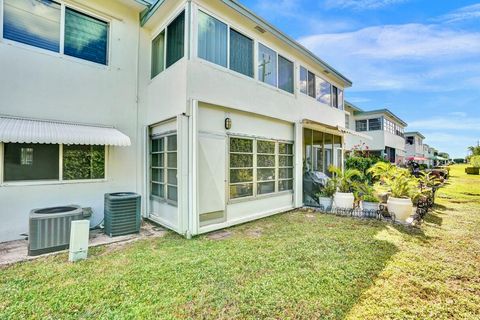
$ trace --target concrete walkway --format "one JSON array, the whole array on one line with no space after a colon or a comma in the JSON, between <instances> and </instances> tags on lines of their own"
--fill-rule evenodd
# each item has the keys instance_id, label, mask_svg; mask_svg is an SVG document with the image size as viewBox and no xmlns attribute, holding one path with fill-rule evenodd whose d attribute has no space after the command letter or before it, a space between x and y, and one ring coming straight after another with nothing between
<instances>
[{"instance_id":1,"label":"concrete walkway","mask_svg":"<svg viewBox=\"0 0 480 320\"><path fill-rule=\"evenodd\" d=\"M163 228L144 220L139 234L134 234L115 237L110 237L104 234L102 229L91 230L90 233L89 247L94 247L104 245L114 245L123 244L147 238L157 237L161 237L165 235L167 231ZM24 261L38 259L46 256L58 254L62 252L66 252L69 250L64 250L37 256L27 256L28 248L28 240L16 240L7 242L0 243L0 267Z\"/></svg>"}]
</instances>

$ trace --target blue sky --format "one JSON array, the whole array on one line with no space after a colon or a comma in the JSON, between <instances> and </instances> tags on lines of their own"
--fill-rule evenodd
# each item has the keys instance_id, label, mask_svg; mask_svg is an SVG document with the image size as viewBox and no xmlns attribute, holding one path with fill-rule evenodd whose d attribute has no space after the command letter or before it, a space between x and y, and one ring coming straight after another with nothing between
<instances>
[{"instance_id":1,"label":"blue sky","mask_svg":"<svg viewBox=\"0 0 480 320\"><path fill-rule=\"evenodd\" d=\"M427 138L425 142L455 157L464 157L467 153L466 148L477 143L480 138L480 2L456 0L240 0L248 7L300 42L354 82L353 87L347 90L346 99L366 110L386 107L410 124L406 131L421 131Z\"/></svg>"}]
</instances>

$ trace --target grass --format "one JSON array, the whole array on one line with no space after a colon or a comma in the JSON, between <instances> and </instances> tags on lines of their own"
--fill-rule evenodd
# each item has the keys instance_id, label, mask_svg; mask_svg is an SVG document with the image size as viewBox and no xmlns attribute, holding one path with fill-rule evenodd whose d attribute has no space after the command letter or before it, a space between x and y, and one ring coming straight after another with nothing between
<instances>
[{"instance_id":1,"label":"grass","mask_svg":"<svg viewBox=\"0 0 480 320\"><path fill-rule=\"evenodd\" d=\"M295 211L228 229L233 234L226 239L213 240L204 235L188 241L172 233L163 238L141 241L119 248L92 248L89 260L74 264L67 263L65 254L19 264L0 270L0 319L73 319L84 318L129 319L147 318L156 319L229 319L233 318L250 319L266 318L287 319L479 319L480 310L480 176L465 176L462 165L452 168L452 180L438 194L438 206L419 229L410 229L385 223Z\"/></svg>"}]
</instances>

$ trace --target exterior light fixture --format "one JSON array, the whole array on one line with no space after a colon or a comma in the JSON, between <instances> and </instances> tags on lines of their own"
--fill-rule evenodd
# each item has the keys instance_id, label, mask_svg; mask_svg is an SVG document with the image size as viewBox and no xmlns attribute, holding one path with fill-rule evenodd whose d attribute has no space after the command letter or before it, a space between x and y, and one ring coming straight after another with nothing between
<instances>
[{"instance_id":1,"label":"exterior light fixture","mask_svg":"<svg viewBox=\"0 0 480 320\"><path fill-rule=\"evenodd\" d=\"M231 118L227 117L226 119L225 117L225 129L230 130L232 126L232 122Z\"/></svg>"}]
</instances>

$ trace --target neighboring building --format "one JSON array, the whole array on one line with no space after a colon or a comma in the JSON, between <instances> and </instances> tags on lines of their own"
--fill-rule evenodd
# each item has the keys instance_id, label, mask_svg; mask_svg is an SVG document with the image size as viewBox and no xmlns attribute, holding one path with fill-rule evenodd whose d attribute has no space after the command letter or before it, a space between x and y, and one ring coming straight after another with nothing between
<instances>
[{"instance_id":1,"label":"neighboring building","mask_svg":"<svg viewBox=\"0 0 480 320\"><path fill-rule=\"evenodd\" d=\"M382 109L367 111L363 110L349 102L346 102L346 115L345 124L348 129L354 130L358 133L367 137L349 134L346 138L346 150L352 150L357 146L368 147L370 153L383 157L393 163L403 163L405 158L405 151L404 128L408 125L388 109Z\"/></svg>"},{"instance_id":2,"label":"neighboring building","mask_svg":"<svg viewBox=\"0 0 480 320\"><path fill-rule=\"evenodd\" d=\"M103 218L103 197L105 192L132 191L142 194L142 215L187 237L303 206L303 173L308 170L326 172L330 164L342 166L344 138L346 131L343 92L352 82L293 40L233 0L155 1L140 0L63 2L20 0L3 0L3 18L0 22L0 97L0 122L0 182L1 212L0 241L15 239L27 231L28 213L34 208L72 204L93 208L93 225Z\"/></svg>"},{"instance_id":3,"label":"neighboring building","mask_svg":"<svg viewBox=\"0 0 480 320\"><path fill-rule=\"evenodd\" d=\"M428 144L424 144L423 146L424 158L426 158L426 159L423 163L427 165L429 168L433 167L435 163L435 159L434 148L430 147Z\"/></svg>"},{"instance_id":4,"label":"neighboring building","mask_svg":"<svg viewBox=\"0 0 480 320\"><path fill-rule=\"evenodd\" d=\"M405 144L406 154L407 160L416 160L421 163L426 160L420 160L425 158L423 142L425 138L420 132L405 132Z\"/></svg>"}]
</instances>

